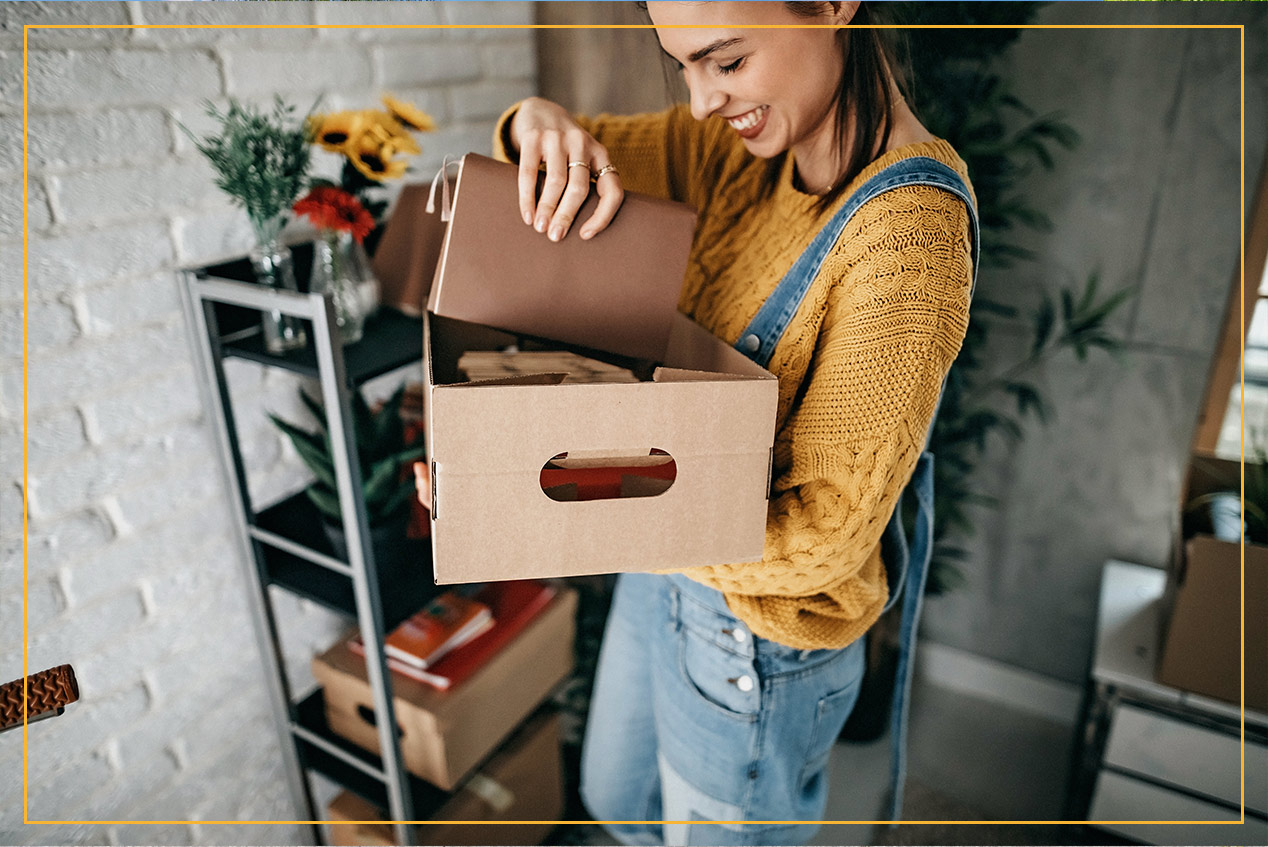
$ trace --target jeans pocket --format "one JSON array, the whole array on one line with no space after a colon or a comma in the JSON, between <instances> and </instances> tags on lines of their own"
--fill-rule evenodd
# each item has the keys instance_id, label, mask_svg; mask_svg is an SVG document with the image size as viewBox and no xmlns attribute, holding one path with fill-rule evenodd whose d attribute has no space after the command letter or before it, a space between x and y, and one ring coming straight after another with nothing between
<instances>
[{"instance_id":1,"label":"jeans pocket","mask_svg":"<svg viewBox=\"0 0 1268 847\"><path fill-rule=\"evenodd\" d=\"M813 718L813 725L806 754L801 782L804 787L819 775L827 765L835 743L858 698L862 677L861 671L853 675L845 686L820 698L817 702Z\"/></svg>"},{"instance_id":2,"label":"jeans pocket","mask_svg":"<svg viewBox=\"0 0 1268 847\"><path fill-rule=\"evenodd\" d=\"M761 683L752 655L750 638L743 649L730 633L743 629L743 624L732 617L706 607L684 596L678 606L677 637L678 670L689 697L708 706L710 710L738 720L755 721L761 708Z\"/></svg>"}]
</instances>

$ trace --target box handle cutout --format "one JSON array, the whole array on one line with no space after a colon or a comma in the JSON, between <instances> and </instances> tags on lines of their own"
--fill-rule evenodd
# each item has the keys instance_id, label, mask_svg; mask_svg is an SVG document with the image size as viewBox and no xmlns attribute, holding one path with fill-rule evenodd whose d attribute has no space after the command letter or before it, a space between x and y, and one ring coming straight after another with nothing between
<instances>
[{"instance_id":1,"label":"box handle cutout","mask_svg":"<svg viewBox=\"0 0 1268 847\"><path fill-rule=\"evenodd\" d=\"M372 726L377 726L376 713L372 708L362 704L357 704L357 710L358 716L366 723ZM397 729L397 738L404 737L404 730L398 724Z\"/></svg>"},{"instance_id":2,"label":"box handle cutout","mask_svg":"<svg viewBox=\"0 0 1268 847\"><path fill-rule=\"evenodd\" d=\"M574 453L571 458L568 452L556 454L543 465L539 480L542 491L553 501L566 502L660 496L671 487L676 478L676 462L665 450L652 449L642 453L631 453L627 451L587 451L583 454Z\"/></svg>"}]
</instances>

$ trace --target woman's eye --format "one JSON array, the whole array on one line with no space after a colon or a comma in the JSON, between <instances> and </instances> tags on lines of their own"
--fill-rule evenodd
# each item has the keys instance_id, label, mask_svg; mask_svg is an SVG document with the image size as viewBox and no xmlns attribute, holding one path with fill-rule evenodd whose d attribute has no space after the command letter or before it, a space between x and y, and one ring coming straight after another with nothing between
<instances>
[{"instance_id":1,"label":"woman's eye","mask_svg":"<svg viewBox=\"0 0 1268 847\"><path fill-rule=\"evenodd\" d=\"M729 64L725 65L719 65L719 72L724 75L735 72L740 67L744 60L740 58Z\"/></svg>"}]
</instances>

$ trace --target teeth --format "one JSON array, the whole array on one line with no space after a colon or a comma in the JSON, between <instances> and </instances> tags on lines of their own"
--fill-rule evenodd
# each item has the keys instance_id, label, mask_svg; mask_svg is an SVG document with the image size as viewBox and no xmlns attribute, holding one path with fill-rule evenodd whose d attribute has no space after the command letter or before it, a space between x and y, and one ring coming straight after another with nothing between
<instances>
[{"instance_id":1,"label":"teeth","mask_svg":"<svg viewBox=\"0 0 1268 847\"><path fill-rule=\"evenodd\" d=\"M741 131L746 130L756 125L762 118L768 109L766 106L761 106L746 115L736 119L727 121L734 128Z\"/></svg>"}]
</instances>

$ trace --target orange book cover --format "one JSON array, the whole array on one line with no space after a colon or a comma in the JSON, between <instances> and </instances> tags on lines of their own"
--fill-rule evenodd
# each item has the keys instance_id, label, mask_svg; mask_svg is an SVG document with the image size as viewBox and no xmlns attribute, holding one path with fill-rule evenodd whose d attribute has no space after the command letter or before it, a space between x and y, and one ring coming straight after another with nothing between
<instances>
[{"instance_id":1,"label":"orange book cover","mask_svg":"<svg viewBox=\"0 0 1268 847\"><path fill-rule=\"evenodd\" d=\"M469 641L493 626L493 616L487 604L449 590L433 599L425 607L398 626L385 638L385 652L389 656L414 667L425 668L453 649Z\"/></svg>"},{"instance_id":2,"label":"orange book cover","mask_svg":"<svg viewBox=\"0 0 1268 847\"><path fill-rule=\"evenodd\" d=\"M487 631L436 660L426 669L407 665L389 655L386 662L391 670L441 690L447 690L459 684L473 674L516 637L548 606L557 593L553 586L536 580L517 580L485 584L473 597L487 604L492 611L494 623ZM366 649L358 635L348 641L348 646L356 655L364 657Z\"/></svg>"}]
</instances>

